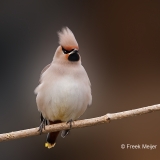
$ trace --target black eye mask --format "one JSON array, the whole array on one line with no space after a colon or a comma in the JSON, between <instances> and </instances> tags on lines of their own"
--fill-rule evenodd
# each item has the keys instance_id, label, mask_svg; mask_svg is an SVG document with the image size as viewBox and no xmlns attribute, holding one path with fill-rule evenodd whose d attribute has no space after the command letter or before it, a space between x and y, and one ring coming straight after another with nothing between
<instances>
[{"instance_id":1,"label":"black eye mask","mask_svg":"<svg viewBox=\"0 0 160 160\"><path fill-rule=\"evenodd\" d=\"M64 54L67 54L73 51L75 49L69 50L67 50L62 47L62 50Z\"/></svg>"}]
</instances>

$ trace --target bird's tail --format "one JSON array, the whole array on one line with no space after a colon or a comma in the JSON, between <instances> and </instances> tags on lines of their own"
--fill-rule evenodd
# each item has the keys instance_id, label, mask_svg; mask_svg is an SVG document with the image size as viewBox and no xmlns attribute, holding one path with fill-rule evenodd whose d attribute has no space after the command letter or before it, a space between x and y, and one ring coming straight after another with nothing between
<instances>
[{"instance_id":1,"label":"bird's tail","mask_svg":"<svg viewBox=\"0 0 160 160\"><path fill-rule=\"evenodd\" d=\"M45 143L45 147L47 147L49 149L55 146L56 142L56 139L60 131L56 131L58 132L52 132L47 134L47 137L46 141L48 142ZM57 121L49 121L49 124L54 124L61 123L61 121L59 120L55 120Z\"/></svg>"}]
</instances>

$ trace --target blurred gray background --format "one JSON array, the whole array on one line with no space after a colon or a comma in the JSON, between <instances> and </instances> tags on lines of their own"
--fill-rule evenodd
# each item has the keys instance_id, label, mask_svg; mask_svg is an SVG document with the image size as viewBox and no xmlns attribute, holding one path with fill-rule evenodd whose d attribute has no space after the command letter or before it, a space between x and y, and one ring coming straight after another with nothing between
<instances>
[{"instance_id":1,"label":"blurred gray background","mask_svg":"<svg viewBox=\"0 0 160 160\"><path fill-rule=\"evenodd\" d=\"M36 107L35 96L33 92L35 88L38 84L40 73L44 66L51 62L55 51L58 45L58 40L57 33L62 27L67 26L72 30L79 44L82 63L86 70L90 78L92 84L93 104L81 118L81 119L99 116L106 114L128 110L160 103L160 0L123 1L125 0L118 1L106 0L102 1L68 0L64 1L58 0L49 1L13 0L0 0L0 90L0 133L2 133L35 127L39 125L39 114ZM44 146L46 135L36 136L10 141L0 143L0 160L14 159L33 160L31 159L48 160L52 159L61 160L65 159L86 160L128 159L131 160L137 159L154 160L160 159L160 112L155 112L150 114L114 121L109 124L105 124L93 127L72 130L70 135L63 139L59 136L55 148L48 150ZM127 144L151 144L158 145L156 150L121 150L120 145Z\"/></svg>"}]
</instances>

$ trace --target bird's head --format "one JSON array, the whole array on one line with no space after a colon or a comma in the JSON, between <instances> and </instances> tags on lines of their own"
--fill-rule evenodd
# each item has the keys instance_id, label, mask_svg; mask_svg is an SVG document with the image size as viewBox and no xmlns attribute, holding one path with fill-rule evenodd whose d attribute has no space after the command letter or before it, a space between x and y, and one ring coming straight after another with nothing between
<instances>
[{"instance_id":1,"label":"bird's head","mask_svg":"<svg viewBox=\"0 0 160 160\"><path fill-rule=\"evenodd\" d=\"M57 49L53 59L54 61L69 62L80 62L80 60L79 49L78 44L73 33L72 32L68 27L66 27L61 30L63 31L58 32L59 40L59 45L60 45Z\"/></svg>"}]
</instances>

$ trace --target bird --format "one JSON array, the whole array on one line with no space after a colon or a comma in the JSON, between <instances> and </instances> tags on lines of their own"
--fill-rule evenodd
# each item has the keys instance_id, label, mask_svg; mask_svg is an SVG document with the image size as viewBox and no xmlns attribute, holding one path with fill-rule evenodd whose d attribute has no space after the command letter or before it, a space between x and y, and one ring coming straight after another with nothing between
<instances>
[{"instance_id":1,"label":"bird","mask_svg":"<svg viewBox=\"0 0 160 160\"><path fill-rule=\"evenodd\" d=\"M40 133L44 129L46 124L54 124L63 122L70 123L70 129L61 131L61 136L64 138L70 131L73 121L77 120L86 110L90 106L92 102L91 85L89 78L86 71L81 63L81 57L79 53L79 46L75 37L72 31L67 27L63 27L58 33L59 41L59 45L54 54L52 62L43 69L40 76L39 84L35 90L37 107L41 117L41 123L39 127ZM57 137L59 133L59 131L48 133L46 141L45 146L49 149L55 146Z\"/></svg>"}]
</instances>

